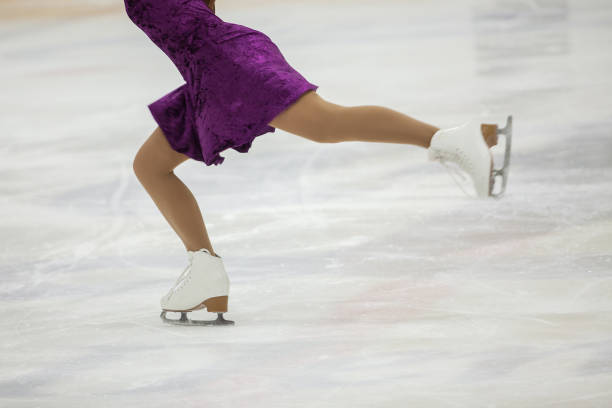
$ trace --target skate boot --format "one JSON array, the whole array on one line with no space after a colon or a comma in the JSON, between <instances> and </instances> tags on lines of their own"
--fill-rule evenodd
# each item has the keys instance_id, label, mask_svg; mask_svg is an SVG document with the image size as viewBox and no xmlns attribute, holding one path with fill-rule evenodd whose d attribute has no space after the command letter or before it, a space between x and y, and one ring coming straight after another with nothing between
<instances>
[{"instance_id":1,"label":"skate boot","mask_svg":"<svg viewBox=\"0 0 612 408\"><path fill-rule=\"evenodd\" d=\"M490 196L498 198L505 192L508 175L512 130L512 116L508 116L506 126L500 130L496 124L479 124L472 120L460 126L440 130L434 134L428 152L428 156L431 161L438 161L444 165L462 190L468 195L473 196L462 185L467 181L475 191L475 196L481 198ZM494 168L493 157L490 148L497 145L499 134L504 134L506 141L504 164L500 169ZM502 179L499 192L494 192L496 179L499 175ZM454 177L455 173L460 180ZM468 181L465 174L470 177Z\"/></svg>"},{"instance_id":2,"label":"skate boot","mask_svg":"<svg viewBox=\"0 0 612 408\"><path fill-rule=\"evenodd\" d=\"M160 299L162 311L160 316L164 322L185 325L224 325L233 324L235 322L223 319L223 313L227 312L229 289L229 279L225 270L222 258L217 255L213 257L207 249L203 248L196 251L188 251L189 263L168 293ZM199 309L206 308L208 312L218 313L217 319L211 321L191 320L187 317L187 313ZM169 319L165 316L167 312L181 312L181 319Z\"/></svg>"}]
</instances>

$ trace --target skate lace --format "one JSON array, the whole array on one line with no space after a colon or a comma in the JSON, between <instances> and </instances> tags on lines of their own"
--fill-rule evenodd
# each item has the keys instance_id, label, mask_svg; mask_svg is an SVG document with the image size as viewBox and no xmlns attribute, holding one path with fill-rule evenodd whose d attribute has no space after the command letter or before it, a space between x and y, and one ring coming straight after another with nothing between
<instances>
[{"instance_id":1,"label":"skate lace","mask_svg":"<svg viewBox=\"0 0 612 408\"><path fill-rule=\"evenodd\" d=\"M168 297L171 297L175 293L181 290L184 286L190 279L190 274L193 263L194 255L203 250L198 250L200 251L188 252L189 262L181 274L177 279L174 285L168 293ZM206 250L207 254L209 252Z\"/></svg>"},{"instance_id":2,"label":"skate lace","mask_svg":"<svg viewBox=\"0 0 612 408\"><path fill-rule=\"evenodd\" d=\"M193 263L193 258L192 254L189 254L189 262L181 274L180 274L172 288L170 290L168 295L170 295L176 292L181 289L184 285L185 279L189 273Z\"/></svg>"},{"instance_id":3,"label":"skate lace","mask_svg":"<svg viewBox=\"0 0 612 408\"><path fill-rule=\"evenodd\" d=\"M469 197L476 198L476 195L468 192L463 185L470 180L466 177L466 173L469 174L472 168L471 162L462 154L458 148L453 151L442 151L435 149L434 152L434 159L439 161L445 168L457 186Z\"/></svg>"},{"instance_id":4,"label":"skate lace","mask_svg":"<svg viewBox=\"0 0 612 408\"><path fill-rule=\"evenodd\" d=\"M181 274L176 281L174 287L177 287L186 276L189 272L192 265L191 264L187 265L183 272Z\"/></svg>"}]
</instances>

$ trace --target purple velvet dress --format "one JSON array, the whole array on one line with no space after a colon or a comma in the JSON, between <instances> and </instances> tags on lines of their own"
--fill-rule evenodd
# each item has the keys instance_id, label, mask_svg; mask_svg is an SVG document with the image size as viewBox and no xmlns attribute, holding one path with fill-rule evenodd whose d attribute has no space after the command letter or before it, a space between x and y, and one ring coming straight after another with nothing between
<instances>
[{"instance_id":1,"label":"purple velvet dress","mask_svg":"<svg viewBox=\"0 0 612 408\"><path fill-rule=\"evenodd\" d=\"M209 166L221 164L225 159L219 153L229 148L245 154L249 150L255 137L276 130L268 123L309 90L317 91L318 86L311 83L289 65L279 49L266 34L245 26L223 21L210 10L203 0L124 0L128 17L172 60L184 79L185 83L147 106L173 149Z\"/></svg>"}]
</instances>

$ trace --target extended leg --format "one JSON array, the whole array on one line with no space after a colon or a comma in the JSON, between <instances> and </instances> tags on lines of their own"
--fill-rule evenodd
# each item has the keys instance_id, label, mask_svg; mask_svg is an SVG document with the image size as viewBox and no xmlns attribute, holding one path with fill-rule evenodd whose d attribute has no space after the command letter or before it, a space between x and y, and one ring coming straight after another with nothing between
<instances>
[{"instance_id":1,"label":"extended leg","mask_svg":"<svg viewBox=\"0 0 612 408\"><path fill-rule=\"evenodd\" d=\"M326 101L315 92L311 91L306 93L297 101L271 121L269 125L318 142L329 143L334 143L346 141L358 141L392 143L411 144L428 148L432 137L439 128L412 118L400 112L385 107L372 105L362 106L342 106Z\"/></svg>"},{"instance_id":2,"label":"extended leg","mask_svg":"<svg viewBox=\"0 0 612 408\"><path fill-rule=\"evenodd\" d=\"M428 155L434 160L455 162L462 169L470 175L479 196L491 196L499 197L504 191L507 180L507 169L509 161L512 126L511 116L508 117L508 123L502 131L494 124L476 124L459 132L456 127L443 130L412 118L404 114L385 107L372 105L346 107L326 101L315 92L311 91L304 94L301 98L272 120L270 125L317 142L326 143L334 143L346 141L356 141L413 144L428 149ZM503 169L493 169L493 158L489 149L498 143L498 134L506 135L506 153ZM496 175L504 178L500 193L493 193ZM453 134L467 133L466 137L458 138L441 136ZM451 146L450 150L439 148L443 145ZM439 143L444 138L446 143ZM434 150L432 144L437 146Z\"/></svg>"},{"instance_id":3,"label":"extended leg","mask_svg":"<svg viewBox=\"0 0 612 408\"><path fill-rule=\"evenodd\" d=\"M161 129L157 127L151 135L141 147L136 155L133 164L134 171L137 177L165 218L180 238L188 251L195 251L202 248L208 249L211 254L215 255L197 202L190 190L173 172L174 168L190 157L174 151L170 146Z\"/></svg>"}]
</instances>

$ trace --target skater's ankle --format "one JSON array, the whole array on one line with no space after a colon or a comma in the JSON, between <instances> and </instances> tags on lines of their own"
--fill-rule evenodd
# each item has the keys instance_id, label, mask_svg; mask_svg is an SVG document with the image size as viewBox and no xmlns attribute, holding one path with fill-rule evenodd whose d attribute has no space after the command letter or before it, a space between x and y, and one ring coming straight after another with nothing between
<instances>
[{"instance_id":1,"label":"skater's ankle","mask_svg":"<svg viewBox=\"0 0 612 408\"><path fill-rule=\"evenodd\" d=\"M427 138L422 146L427 149L429 149L431 145L431 142L436 133L440 130L441 130L441 128L433 127L429 134L429 137Z\"/></svg>"},{"instance_id":2,"label":"skater's ankle","mask_svg":"<svg viewBox=\"0 0 612 408\"><path fill-rule=\"evenodd\" d=\"M210 253L210 255L217 257L219 256L210 248L204 247L199 247L201 248L193 249L187 249L188 251L193 252L200 251L198 250L204 249Z\"/></svg>"}]
</instances>

